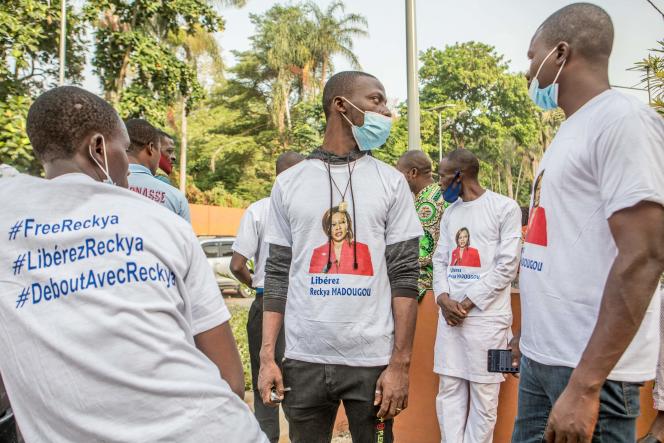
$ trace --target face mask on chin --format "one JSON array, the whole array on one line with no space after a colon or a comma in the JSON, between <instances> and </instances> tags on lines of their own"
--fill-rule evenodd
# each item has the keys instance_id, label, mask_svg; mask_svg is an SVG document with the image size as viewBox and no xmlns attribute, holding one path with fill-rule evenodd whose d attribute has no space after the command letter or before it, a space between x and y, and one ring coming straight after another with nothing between
<instances>
[{"instance_id":1,"label":"face mask on chin","mask_svg":"<svg viewBox=\"0 0 664 443\"><path fill-rule=\"evenodd\" d=\"M158 167L164 172L168 175L172 172L173 165L171 161L170 162L170 158L163 153L161 153L161 154Z\"/></svg>"},{"instance_id":2,"label":"face mask on chin","mask_svg":"<svg viewBox=\"0 0 664 443\"><path fill-rule=\"evenodd\" d=\"M351 126L352 132L358 146L361 151L367 151L379 148L386 142L390 134L392 122L391 118L375 112L369 111L363 111L356 106L346 98L340 97L356 109L364 114L364 124L361 126L355 126L345 114L341 114Z\"/></svg>"},{"instance_id":3,"label":"face mask on chin","mask_svg":"<svg viewBox=\"0 0 664 443\"><path fill-rule=\"evenodd\" d=\"M104 157L104 167L99 163L92 153L92 146L89 146L89 152L90 156L94 162L102 171L106 177L102 182L108 184L113 185L117 184L111 179L108 167L107 152L104 138L102 137L102 145Z\"/></svg>"},{"instance_id":4,"label":"face mask on chin","mask_svg":"<svg viewBox=\"0 0 664 443\"><path fill-rule=\"evenodd\" d=\"M554 47L544 59L540 65L535 76L531 82L529 89L529 95L532 101L540 108L545 111L554 109L558 107L558 100L559 86L557 82L559 76L565 64L566 60L564 60L553 81L550 85L544 88L539 88L539 82L538 77L543 65L550 56L556 51L557 47Z\"/></svg>"},{"instance_id":5,"label":"face mask on chin","mask_svg":"<svg viewBox=\"0 0 664 443\"><path fill-rule=\"evenodd\" d=\"M457 201L461 193L462 187L462 183L459 179L462 171L457 171L452 181L446 188L443 192L443 197L445 201L449 203L453 203Z\"/></svg>"}]
</instances>

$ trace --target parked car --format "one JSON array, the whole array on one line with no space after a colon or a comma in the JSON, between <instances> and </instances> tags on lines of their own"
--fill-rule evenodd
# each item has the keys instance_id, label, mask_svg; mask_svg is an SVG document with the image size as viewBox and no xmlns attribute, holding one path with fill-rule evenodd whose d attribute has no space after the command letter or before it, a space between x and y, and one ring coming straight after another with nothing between
<instances>
[{"instance_id":1,"label":"parked car","mask_svg":"<svg viewBox=\"0 0 664 443\"><path fill-rule=\"evenodd\" d=\"M230 271L230 262L233 254L232 247L235 237L199 237L200 243L210 265L214 272L217 283L223 295L229 294L244 297L250 297L252 293L251 289L237 280Z\"/></svg>"}]
</instances>

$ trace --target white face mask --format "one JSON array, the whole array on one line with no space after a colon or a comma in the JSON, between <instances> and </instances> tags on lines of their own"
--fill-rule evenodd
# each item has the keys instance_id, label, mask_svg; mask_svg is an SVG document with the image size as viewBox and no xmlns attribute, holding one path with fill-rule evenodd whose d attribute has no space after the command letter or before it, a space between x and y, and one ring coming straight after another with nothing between
<instances>
[{"instance_id":1,"label":"white face mask","mask_svg":"<svg viewBox=\"0 0 664 443\"><path fill-rule=\"evenodd\" d=\"M107 153L106 149L105 140L102 135L102 142L104 158L104 167L99 163L92 153L92 146L89 146L89 152L90 156L95 163L102 171L106 177L102 182L107 184L116 185L116 183L111 179L108 167Z\"/></svg>"}]
</instances>

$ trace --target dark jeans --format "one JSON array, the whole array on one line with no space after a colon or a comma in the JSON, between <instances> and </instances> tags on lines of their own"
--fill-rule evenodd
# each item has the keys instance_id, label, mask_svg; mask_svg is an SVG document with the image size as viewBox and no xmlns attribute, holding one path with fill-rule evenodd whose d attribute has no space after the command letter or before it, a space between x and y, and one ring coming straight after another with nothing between
<instances>
[{"instance_id":1,"label":"dark jeans","mask_svg":"<svg viewBox=\"0 0 664 443\"><path fill-rule=\"evenodd\" d=\"M263 296L257 296L251 306L248 316L247 329L254 398L254 405L255 415L261 429L267 436L271 443L278 442L280 433L279 424L279 409L266 406L263 403L258 388L258 378L260 367L260 358L259 356L262 340ZM277 340L275 352L275 359L280 366L284 354L285 344L284 329L282 328Z\"/></svg>"},{"instance_id":2,"label":"dark jeans","mask_svg":"<svg viewBox=\"0 0 664 443\"><path fill-rule=\"evenodd\" d=\"M542 442L549 414L555 402L565 389L573 368L543 365L523 356L521 360L518 405L518 412L512 439L512 443L529 443ZM636 420L640 413L640 384L611 381L605 381L600 394L600 407L599 416L592 440L593 443L635 442Z\"/></svg>"},{"instance_id":3,"label":"dark jeans","mask_svg":"<svg viewBox=\"0 0 664 443\"><path fill-rule=\"evenodd\" d=\"M352 367L340 365L320 364L287 359L283 363L284 386L292 388L290 392L286 392L283 407L289 423L289 435L292 443L327 443L331 441L334 424L340 402L343 401L353 442L358 443L374 443L377 409L373 404L377 379L386 367ZM393 443L392 428L392 419L385 423L384 436L382 442Z\"/></svg>"}]
</instances>

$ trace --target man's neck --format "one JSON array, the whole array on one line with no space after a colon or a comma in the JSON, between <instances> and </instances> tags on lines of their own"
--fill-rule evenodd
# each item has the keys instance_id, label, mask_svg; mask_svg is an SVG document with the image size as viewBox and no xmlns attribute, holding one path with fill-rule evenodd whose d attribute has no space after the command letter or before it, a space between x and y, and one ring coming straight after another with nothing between
<instances>
[{"instance_id":1,"label":"man's neck","mask_svg":"<svg viewBox=\"0 0 664 443\"><path fill-rule=\"evenodd\" d=\"M429 177L423 179L417 183L416 182L415 191L415 195L417 195L424 189L434 183L434 182L433 178L429 176Z\"/></svg>"},{"instance_id":2,"label":"man's neck","mask_svg":"<svg viewBox=\"0 0 664 443\"><path fill-rule=\"evenodd\" d=\"M149 166L141 161L140 159L133 155L128 154L127 159L128 157L128 162L130 165L133 164L139 165L144 167L149 170L151 174L154 175L154 172L152 172Z\"/></svg>"},{"instance_id":3,"label":"man's neck","mask_svg":"<svg viewBox=\"0 0 664 443\"><path fill-rule=\"evenodd\" d=\"M61 159L48 162L44 164L45 176L48 179L52 179L66 174L75 173L79 173L87 175L94 179L94 180L101 181L105 178L99 169L96 169L79 161L75 157L74 161Z\"/></svg>"},{"instance_id":4,"label":"man's neck","mask_svg":"<svg viewBox=\"0 0 664 443\"><path fill-rule=\"evenodd\" d=\"M468 202L473 201L477 199L483 195L486 191L478 182L474 181L475 182L465 183L463 185L463 191L460 197L464 202Z\"/></svg>"},{"instance_id":5,"label":"man's neck","mask_svg":"<svg viewBox=\"0 0 664 443\"><path fill-rule=\"evenodd\" d=\"M348 123L340 121L340 119L330 119L327 124L324 136L322 147L323 150L339 156L345 156L357 148L357 144L353 136Z\"/></svg>"},{"instance_id":6,"label":"man's neck","mask_svg":"<svg viewBox=\"0 0 664 443\"><path fill-rule=\"evenodd\" d=\"M567 118L571 116L589 101L610 88L608 73L608 69L599 68L593 69L589 67L585 70L580 72L575 76L573 81L566 81L563 85L562 81L559 87L559 106L564 112Z\"/></svg>"}]
</instances>

